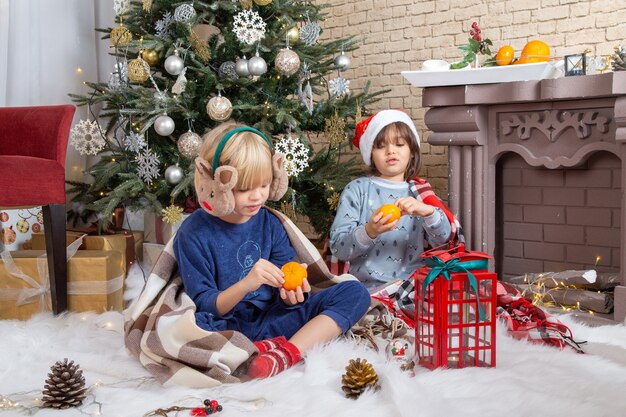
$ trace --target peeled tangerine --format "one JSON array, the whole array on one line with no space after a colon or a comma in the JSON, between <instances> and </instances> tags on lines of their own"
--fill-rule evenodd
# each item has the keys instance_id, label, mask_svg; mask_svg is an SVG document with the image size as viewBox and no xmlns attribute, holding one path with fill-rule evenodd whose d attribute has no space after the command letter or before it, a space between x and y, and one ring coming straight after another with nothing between
<instances>
[{"instance_id":1,"label":"peeled tangerine","mask_svg":"<svg viewBox=\"0 0 626 417\"><path fill-rule=\"evenodd\" d=\"M381 213L383 214L382 218L387 217L385 216L391 215L391 218L384 224L388 224L401 218L401 210L396 206L392 204L386 204L382 206L377 210L377 213Z\"/></svg>"},{"instance_id":2,"label":"peeled tangerine","mask_svg":"<svg viewBox=\"0 0 626 417\"><path fill-rule=\"evenodd\" d=\"M303 280L305 278L307 278L307 272L306 268L299 263L295 262L289 262L284 264L281 269L284 275L284 281L283 288L290 291L296 290L298 286L302 286Z\"/></svg>"}]
</instances>

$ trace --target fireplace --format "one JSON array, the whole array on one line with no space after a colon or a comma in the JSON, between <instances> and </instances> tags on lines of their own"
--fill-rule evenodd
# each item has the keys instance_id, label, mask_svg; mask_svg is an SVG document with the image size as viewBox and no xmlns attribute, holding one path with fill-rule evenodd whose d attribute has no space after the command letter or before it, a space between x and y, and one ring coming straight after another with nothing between
<instances>
[{"instance_id":1,"label":"fireplace","mask_svg":"<svg viewBox=\"0 0 626 417\"><path fill-rule=\"evenodd\" d=\"M432 132L428 137L429 144L449 146L449 204L463 224L468 247L490 253L494 258L491 267L502 277L533 272L593 268L599 271L619 272L621 284L615 290L614 320L626 318L626 234L621 232L621 225L626 223L626 123L626 72L533 81L424 88L422 102L428 109L424 123Z\"/></svg>"}]
</instances>

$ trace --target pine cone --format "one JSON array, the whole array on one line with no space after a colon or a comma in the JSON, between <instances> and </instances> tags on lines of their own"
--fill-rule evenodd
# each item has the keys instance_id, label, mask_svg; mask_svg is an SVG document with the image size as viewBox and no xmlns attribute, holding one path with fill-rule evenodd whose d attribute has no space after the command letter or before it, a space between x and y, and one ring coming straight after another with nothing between
<instances>
[{"instance_id":1,"label":"pine cone","mask_svg":"<svg viewBox=\"0 0 626 417\"><path fill-rule=\"evenodd\" d=\"M82 374L82 370L79 370L79 365L65 358L63 362L58 361L50 368L52 372L48 374L42 394L43 407L50 408L63 409L80 406L86 396L85 379Z\"/></svg>"},{"instance_id":2,"label":"pine cone","mask_svg":"<svg viewBox=\"0 0 626 417\"><path fill-rule=\"evenodd\" d=\"M357 358L356 360L351 359L346 367L346 373L342 377L342 389L347 398L356 399L369 387L377 391L380 387L378 384L378 376L371 364L370 364L364 359Z\"/></svg>"},{"instance_id":3,"label":"pine cone","mask_svg":"<svg viewBox=\"0 0 626 417\"><path fill-rule=\"evenodd\" d=\"M612 67L613 71L622 71L626 70L626 47L623 46L619 47L615 47L615 53L611 56L612 60Z\"/></svg>"}]
</instances>

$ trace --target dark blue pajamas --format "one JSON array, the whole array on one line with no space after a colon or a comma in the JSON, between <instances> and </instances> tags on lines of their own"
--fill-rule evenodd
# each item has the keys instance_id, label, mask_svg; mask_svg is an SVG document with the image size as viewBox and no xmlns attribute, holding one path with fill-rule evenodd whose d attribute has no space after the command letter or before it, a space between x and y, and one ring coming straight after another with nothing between
<instances>
[{"instance_id":1,"label":"dark blue pajamas","mask_svg":"<svg viewBox=\"0 0 626 417\"><path fill-rule=\"evenodd\" d=\"M352 327L366 312L370 304L370 297L368 292L360 282L354 281L348 281L333 286L311 295L305 302L291 307L286 305L280 300L272 304L264 311L259 309L252 304L247 304L246 308L238 307L232 316L225 318L216 317L204 312L196 313L197 324L202 328L209 331L238 330L253 341L261 340L282 335L289 339L309 321L320 314L327 315L337 323L343 333Z\"/></svg>"}]
</instances>

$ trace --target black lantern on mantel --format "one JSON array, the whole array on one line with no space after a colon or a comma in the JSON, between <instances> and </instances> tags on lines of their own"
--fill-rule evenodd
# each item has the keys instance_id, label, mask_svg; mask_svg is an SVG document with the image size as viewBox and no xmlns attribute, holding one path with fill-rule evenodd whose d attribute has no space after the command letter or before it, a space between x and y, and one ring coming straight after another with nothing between
<instances>
[{"instance_id":1,"label":"black lantern on mantel","mask_svg":"<svg viewBox=\"0 0 626 417\"><path fill-rule=\"evenodd\" d=\"M564 58L564 64L565 76L577 76L586 74L586 53L579 53L581 54L566 55Z\"/></svg>"}]
</instances>

